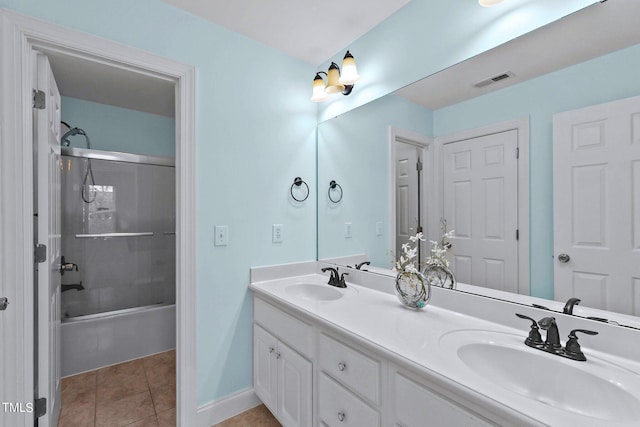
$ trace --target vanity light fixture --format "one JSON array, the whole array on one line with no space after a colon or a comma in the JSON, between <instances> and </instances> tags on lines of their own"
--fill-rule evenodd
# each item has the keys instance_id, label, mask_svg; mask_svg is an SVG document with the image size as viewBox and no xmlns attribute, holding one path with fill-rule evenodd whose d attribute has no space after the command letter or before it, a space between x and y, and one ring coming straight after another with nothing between
<instances>
[{"instance_id":1,"label":"vanity light fixture","mask_svg":"<svg viewBox=\"0 0 640 427\"><path fill-rule=\"evenodd\" d=\"M484 7L489 7L494 6L503 2L505 0L478 0L479 4Z\"/></svg>"},{"instance_id":2,"label":"vanity light fixture","mask_svg":"<svg viewBox=\"0 0 640 427\"><path fill-rule=\"evenodd\" d=\"M343 58L342 69L342 74L336 62L332 62L327 72L321 71L316 73L313 83L313 93L311 99L314 102L321 102L327 100L330 94L341 93L349 96L355 84L361 78L358 74L354 58L348 50ZM326 86L321 74L324 74L327 78Z\"/></svg>"}]
</instances>

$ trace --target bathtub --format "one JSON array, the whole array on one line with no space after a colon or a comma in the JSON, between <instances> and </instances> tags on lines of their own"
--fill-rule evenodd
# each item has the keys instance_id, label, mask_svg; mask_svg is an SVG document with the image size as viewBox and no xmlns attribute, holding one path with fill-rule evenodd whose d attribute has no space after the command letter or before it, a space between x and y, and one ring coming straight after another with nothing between
<instances>
[{"instance_id":1,"label":"bathtub","mask_svg":"<svg viewBox=\"0 0 640 427\"><path fill-rule=\"evenodd\" d=\"M73 375L157 353L175 348L176 338L176 305L153 305L91 315L63 319L61 326L61 356L62 362L61 371L62 377Z\"/></svg>"}]
</instances>

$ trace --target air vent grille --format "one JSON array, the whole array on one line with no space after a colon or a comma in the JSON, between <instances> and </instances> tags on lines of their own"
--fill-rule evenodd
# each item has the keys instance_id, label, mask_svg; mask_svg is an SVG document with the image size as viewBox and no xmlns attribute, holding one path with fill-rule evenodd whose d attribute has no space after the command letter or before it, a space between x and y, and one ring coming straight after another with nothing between
<instances>
[{"instance_id":1,"label":"air vent grille","mask_svg":"<svg viewBox=\"0 0 640 427\"><path fill-rule=\"evenodd\" d=\"M484 87L497 82L504 80L513 76L512 72L509 71L492 77L474 84L475 87L480 88Z\"/></svg>"}]
</instances>

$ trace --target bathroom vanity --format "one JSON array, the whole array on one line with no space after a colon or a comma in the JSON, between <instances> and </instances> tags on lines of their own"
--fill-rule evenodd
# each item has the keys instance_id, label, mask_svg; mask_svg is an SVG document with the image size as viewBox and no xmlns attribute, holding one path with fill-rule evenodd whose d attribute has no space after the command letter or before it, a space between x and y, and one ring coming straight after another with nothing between
<instances>
[{"instance_id":1,"label":"bathroom vanity","mask_svg":"<svg viewBox=\"0 0 640 427\"><path fill-rule=\"evenodd\" d=\"M254 293L254 388L257 395L284 426L474 426L635 426L640 418L640 366L636 331L560 314L555 314L563 344L570 329L583 328L598 331L599 336L579 337L588 361L582 362L566 359L527 347L524 343L530 324L516 317L517 312L537 319L545 316L545 311L503 301L484 299L482 305L473 300L481 297L439 289L434 290L432 301L423 311L413 311L402 306L393 294L363 286L350 283L344 290L327 285L327 275L317 274L321 263L310 263L300 274L252 272L251 288ZM636 341L626 346L611 346L611 340L631 340ZM616 354L604 352L607 348L615 350Z\"/></svg>"}]
</instances>

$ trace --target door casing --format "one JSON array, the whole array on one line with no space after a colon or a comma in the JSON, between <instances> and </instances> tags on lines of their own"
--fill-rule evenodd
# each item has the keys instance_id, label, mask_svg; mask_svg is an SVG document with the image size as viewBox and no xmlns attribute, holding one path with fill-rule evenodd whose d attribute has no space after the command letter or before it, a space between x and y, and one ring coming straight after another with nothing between
<instances>
[{"instance_id":1,"label":"door casing","mask_svg":"<svg viewBox=\"0 0 640 427\"><path fill-rule=\"evenodd\" d=\"M195 71L194 67L100 38L5 10L0 10L0 91L3 95L0 104L0 232L2 236L0 244L0 291L11 303L8 309L2 312L0 335L3 345L0 363L2 374L0 393L6 402L19 402L25 406L33 402L34 366L34 294L33 200L32 93L32 67L30 58L33 50L54 51L86 60L109 64L127 70L174 82L176 103L176 185L177 275L176 279L177 339L177 398L176 405L178 425L196 425L197 398L196 383L196 318L195 288L196 276L195 139ZM32 427L34 422L33 411L13 414L0 412L1 424L19 427Z\"/></svg>"}]
</instances>

